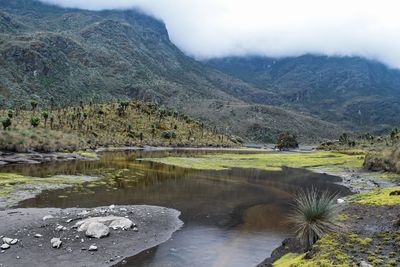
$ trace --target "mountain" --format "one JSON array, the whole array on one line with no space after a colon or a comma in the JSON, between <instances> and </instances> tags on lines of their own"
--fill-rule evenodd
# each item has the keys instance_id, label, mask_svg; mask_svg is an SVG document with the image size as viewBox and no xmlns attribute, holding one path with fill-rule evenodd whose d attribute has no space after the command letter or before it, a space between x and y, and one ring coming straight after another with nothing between
<instances>
[{"instance_id":1,"label":"mountain","mask_svg":"<svg viewBox=\"0 0 400 267\"><path fill-rule=\"evenodd\" d=\"M310 113L322 119L352 130L382 132L400 124L400 70L391 69L380 63L357 57L333 57L309 55L278 59L263 57L233 57L208 60L207 64L221 71L247 82L260 89L273 92L281 96L289 107ZM263 100L259 99L258 103L263 105Z\"/></svg>"},{"instance_id":2,"label":"mountain","mask_svg":"<svg viewBox=\"0 0 400 267\"><path fill-rule=\"evenodd\" d=\"M200 119L221 131L226 131L256 141L273 141L279 132L290 131L298 135L300 139L312 141L317 139L335 137L344 130L334 124L325 122L306 112L295 112L279 107L287 102L280 94L266 88L259 88L210 67L187 56L178 49L170 40L164 23L135 10L97 12L74 9L66 9L41 3L33 0L0 0L0 98L5 108L26 106L30 99L35 99L42 105L48 105L52 101L59 105L77 104L81 101L104 102L117 99L136 99L149 101L185 112L194 117Z\"/></svg>"}]
</instances>

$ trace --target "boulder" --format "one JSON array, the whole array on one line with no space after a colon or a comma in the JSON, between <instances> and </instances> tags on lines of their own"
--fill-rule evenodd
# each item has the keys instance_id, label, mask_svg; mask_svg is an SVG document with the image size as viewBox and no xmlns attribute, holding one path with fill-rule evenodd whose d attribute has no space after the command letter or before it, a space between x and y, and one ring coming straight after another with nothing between
<instances>
[{"instance_id":1,"label":"boulder","mask_svg":"<svg viewBox=\"0 0 400 267\"><path fill-rule=\"evenodd\" d=\"M9 249L10 247L10 245L5 243L1 245L0 248L3 250Z\"/></svg>"},{"instance_id":2,"label":"boulder","mask_svg":"<svg viewBox=\"0 0 400 267\"><path fill-rule=\"evenodd\" d=\"M103 224L104 223L95 222L91 222L88 226L86 231L85 234L88 237L101 238L109 235L109 227Z\"/></svg>"},{"instance_id":3,"label":"boulder","mask_svg":"<svg viewBox=\"0 0 400 267\"><path fill-rule=\"evenodd\" d=\"M109 227L115 230L120 229L126 230L133 227L134 225L132 221L126 218L125 218L122 217L115 220L110 223Z\"/></svg>"}]
</instances>

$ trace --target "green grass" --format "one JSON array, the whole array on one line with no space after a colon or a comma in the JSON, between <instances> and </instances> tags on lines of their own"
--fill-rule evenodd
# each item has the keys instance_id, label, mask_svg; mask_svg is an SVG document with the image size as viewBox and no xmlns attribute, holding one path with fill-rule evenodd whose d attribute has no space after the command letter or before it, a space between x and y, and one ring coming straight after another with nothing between
<instances>
[{"instance_id":1,"label":"green grass","mask_svg":"<svg viewBox=\"0 0 400 267\"><path fill-rule=\"evenodd\" d=\"M252 154L216 154L197 157L175 157L155 158L143 159L150 161L187 168L202 170L224 170L234 168L252 168L271 171L279 170L283 167L304 168L333 167L361 168L363 160L359 155L349 155L341 153L318 151L319 152L297 153L274 153Z\"/></svg>"}]
</instances>

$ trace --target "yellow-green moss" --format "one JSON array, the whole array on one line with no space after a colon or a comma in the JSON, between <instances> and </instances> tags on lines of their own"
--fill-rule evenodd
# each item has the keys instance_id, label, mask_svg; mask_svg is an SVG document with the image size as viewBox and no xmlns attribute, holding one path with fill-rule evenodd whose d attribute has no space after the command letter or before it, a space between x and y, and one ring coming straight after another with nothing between
<instances>
[{"instance_id":1,"label":"yellow-green moss","mask_svg":"<svg viewBox=\"0 0 400 267\"><path fill-rule=\"evenodd\" d=\"M145 159L150 161L187 168L203 170L224 170L232 168L253 168L265 170L281 170L282 167L314 168L323 167L332 167L336 166L352 168L361 168L363 159L358 155L348 155L341 153L321 151L316 152L298 153L269 153L247 154L219 154L207 155L199 157L175 157L157 158Z\"/></svg>"},{"instance_id":2,"label":"yellow-green moss","mask_svg":"<svg viewBox=\"0 0 400 267\"><path fill-rule=\"evenodd\" d=\"M390 196L391 192L400 190L400 187L395 187L393 188L377 189L370 193L366 193L360 194L355 195L350 198L350 201L355 203L367 205L373 205L377 206L386 205L400 205L400 196L398 195Z\"/></svg>"},{"instance_id":3,"label":"yellow-green moss","mask_svg":"<svg viewBox=\"0 0 400 267\"><path fill-rule=\"evenodd\" d=\"M273 266L276 267L283 267L300 266L301 262L303 262L303 261L305 254L288 253L279 259L278 261L274 262Z\"/></svg>"},{"instance_id":4,"label":"yellow-green moss","mask_svg":"<svg viewBox=\"0 0 400 267\"><path fill-rule=\"evenodd\" d=\"M80 151L76 153L87 158L97 159L98 157L98 155L94 152L82 151Z\"/></svg>"}]
</instances>

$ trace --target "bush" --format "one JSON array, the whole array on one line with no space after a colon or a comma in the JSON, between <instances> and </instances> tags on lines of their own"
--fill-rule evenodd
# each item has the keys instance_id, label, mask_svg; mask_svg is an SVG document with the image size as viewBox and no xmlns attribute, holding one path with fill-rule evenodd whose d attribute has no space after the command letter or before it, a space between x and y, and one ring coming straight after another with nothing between
<instances>
[{"instance_id":1,"label":"bush","mask_svg":"<svg viewBox=\"0 0 400 267\"><path fill-rule=\"evenodd\" d=\"M278 138L276 147L280 150L298 148L299 146L295 135L292 135L286 132L281 134L280 134Z\"/></svg>"},{"instance_id":2,"label":"bush","mask_svg":"<svg viewBox=\"0 0 400 267\"><path fill-rule=\"evenodd\" d=\"M31 125L35 128L39 126L40 122L40 118L36 116L32 116L34 117L31 117Z\"/></svg>"},{"instance_id":3,"label":"bush","mask_svg":"<svg viewBox=\"0 0 400 267\"><path fill-rule=\"evenodd\" d=\"M162 138L167 139L177 138L176 137L176 133L173 131L166 131L162 132Z\"/></svg>"},{"instance_id":4,"label":"bush","mask_svg":"<svg viewBox=\"0 0 400 267\"><path fill-rule=\"evenodd\" d=\"M295 196L295 208L293 213L290 217L290 221L294 224L296 234L306 245L307 249L311 249L312 245L325 234L330 232L334 232L338 230L340 226L336 221L336 219L341 210L341 206L337 204L338 194L331 194L326 191L322 193L318 193L316 189L310 189L312 190L302 191Z\"/></svg>"},{"instance_id":5,"label":"bush","mask_svg":"<svg viewBox=\"0 0 400 267\"><path fill-rule=\"evenodd\" d=\"M10 117L7 117L2 120L3 129L6 130L12 125L12 122Z\"/></svg>"}]
</instances>

